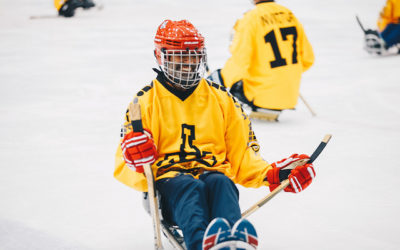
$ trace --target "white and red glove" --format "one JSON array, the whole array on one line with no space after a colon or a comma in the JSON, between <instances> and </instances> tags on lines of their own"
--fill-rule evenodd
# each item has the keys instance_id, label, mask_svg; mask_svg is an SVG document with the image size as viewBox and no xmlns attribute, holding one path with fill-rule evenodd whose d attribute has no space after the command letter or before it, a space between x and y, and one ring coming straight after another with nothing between
<instances>
[{"instance_id":1,"label":"white and red glove","mask_svg":"<svg viewBox=\"0 0 400 250\"><path fill-rule=\"evenodd\" d=\"M146 129L142 132L131 132L125 135L121 143L121 147L123 155L126 165L137 172L142 173L144 172L143 165L146 164L150 164L154 163L157 157L157 152L152 136L151 132Z\"/></svg>"},{"instance_id":2,"label":"white and red glove","mask_svg":"<svg viewBox=\"0 0 400 250\"><path fill-rule=\"evenodd\" d=\"M294 154L289 157L277 162L270 164L273 168L267 172L267 180L270 184L269 187L271 192L280 185L283 180L289 179L290 185L284 189L287 192L299 193L309 186L316 175L315 171L313 167L312 163L306 163L310 156L304 154L298 155L299 154Z\"/></svg>"}]
</instances>

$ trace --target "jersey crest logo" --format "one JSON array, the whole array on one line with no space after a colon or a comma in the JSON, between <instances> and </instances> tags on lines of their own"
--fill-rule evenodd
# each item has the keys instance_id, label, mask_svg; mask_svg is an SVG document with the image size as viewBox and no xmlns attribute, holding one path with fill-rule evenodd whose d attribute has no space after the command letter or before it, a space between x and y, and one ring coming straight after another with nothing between
<instances>
[{"instance_id":1,"label":"jersey crest logo","mask_svg":"<svg viewBox=\"0 0 400 250\"><path fill-rule=\"evenodd\" d=\"M214 166L217 162L216 157L211 154L213 153L206 151L202 151L194 145L195 135L195 125L181 124L181 140L180 151L175 153L166 154L163 160L159 161L157 164L158 168L157 173L158 176L163 174L166 172L174 170L174 165L180 165L178 166L188 167L186 172L194 174L200 173L199 169L203 166L210 167ZM193 162L197 162L199 166L195 168L191 167ZM183 170L180 168L178 169L181 171Z\"/></svg>"}]
</instances>

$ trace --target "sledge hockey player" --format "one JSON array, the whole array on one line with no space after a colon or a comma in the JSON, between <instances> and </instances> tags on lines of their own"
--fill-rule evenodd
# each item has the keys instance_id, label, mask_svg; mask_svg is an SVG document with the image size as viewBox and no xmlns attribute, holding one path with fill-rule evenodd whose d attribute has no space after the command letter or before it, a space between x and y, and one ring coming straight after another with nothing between
<instances>
[{"instance_id":1,"label":"sledge hockey player","mask_svg":"<svg viewBox=\"0 0 400 250\"><path fill-rule=\"evenodd\" d=\"M69 17L73 17L75 13L75 10L80 7L86 9L87 9L91 8L95 6L95 3L91 0L54 0L54 5L56 8L59 14L59 16Z\"/></svg>"},{"instance_id":2,"label":"sledge hockey player","mask_svg":"<svg viewBox=\"0 0 400 250\"><path fill-rule=\"evenodd\" d=\"M365 49L368 53L373 54L382 55L387 54L391 54L390 50L394 50L395 53L400 53L400 0L387 0L387 1L379 16L378 23L377 21L378 30L373 30L369 29L365 31Z\"/></svg>"},{"instance_id":3,"label":"sledge hockey player","mask_svg":"<svg viewBox=\"0 0 400 250\"><path fill-rule=\"evenodd\" d=\"M227 61L222 69L214 72L210 75L209 79L220 83L229 88L231 93L243 103L251 107L252 111L265 113L267 121L269 113L271 120L276 120L280 112L285 109L295 109L299 95L300 82L302 73L311 67L314 61L314 56L312 48L306 36L302 25L290 10L272 0L254 0L255 7L238 20L234 26L234 33L230 48L231 56ZM261 113L259 118L263 119Z\"/></svg>"},{"instance_id":4,"label":"sledge hockey player","mask_svg":"<svg viewBox=\"0 0 400 250\"><path fill-rule=\"evenodd\" d=\"M239 193L235 184L256 188L267 185L273 191L284 179L289 179L292 183L284 190L288 192L299 192L305 189L312 181L315 175L313 164L300 165L292 170L285 168L291 163L310 158L306 155L293 154L286 159L270 164L259 155L259 145L251 128L251 124L247 115L243 113L241 106L224 87L202 78L205 70L206 54L204 38L190 22L185 20L177 21L166 20L158 27L155 37L155 55L159 68L154 70L157 74L156 78L136 94L132 102L140 104L141 120L144 132L133 131L129 115L129 107L125 116L122 138L117 150L114 177L123 183L139 191L146 192L147 186L143 170L143 164L151 164L158 193L161 197L162 218L178 226L182 231L187 249L219 249L220 247L239 246L245 249L255 249L257 245L257 233L248 220L242 219L239 204Z\"/></svg>"}]
</instances>

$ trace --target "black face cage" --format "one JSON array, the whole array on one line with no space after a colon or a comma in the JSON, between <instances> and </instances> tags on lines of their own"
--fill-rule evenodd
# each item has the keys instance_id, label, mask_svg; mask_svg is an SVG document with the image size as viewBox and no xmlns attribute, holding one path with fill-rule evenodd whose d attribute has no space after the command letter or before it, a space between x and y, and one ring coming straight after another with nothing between
<instances>
[{"instance_id":1,"label":"black face cage","mask_svg":"<svg viewBox=\"0 0 400 250\"><path fill-rule=\"evenodd\" d=\"M161 65L159 65L161 69L164 73L167 79L172 83L183 89L188 89L192 87L197 85L202 77L203 77L206 70L206 49L205 48L198 50L171 50L161 49Z\"/></svg>"}]
</instances>

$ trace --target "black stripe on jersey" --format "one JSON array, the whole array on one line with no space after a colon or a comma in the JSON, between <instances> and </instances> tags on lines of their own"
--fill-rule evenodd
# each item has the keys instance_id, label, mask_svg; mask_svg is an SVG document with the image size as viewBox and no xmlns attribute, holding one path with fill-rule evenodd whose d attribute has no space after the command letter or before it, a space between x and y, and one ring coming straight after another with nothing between
<instances>
[{"instance_id":1,"label":"black stripe on jersey","mask_svg":"<svg viewBox=\"0 0 400 250\"><path fill-rule=\"evenodd\" d=\"M153 82L152 82L148 85L147 85L140 90L140 91L135 95L139 97L143 95L144 95L144 93L149 91L153 86Z\"/></svg>"},{"instance_id":2,"label":"black stripe on jersey","mask_svg":"<svg viewBox=\"0 0 400 250\"><path fill-rule=\"evenodd\" d=\"M242 111L243 112L244 112L242 108L240 103L237 100L227 89L227 88L221 85L215 83L206 79L206 80L209 85L210 86L223 91L224 92L232 99L235 104L239 105Z\"/></svg>"},{"instance_id":3,"label":"black stripe on jersey","mask_svg":"<svg viewBox=\"0 0 400 250\"><path fill-rule=\"evenodd\" d=\"M223 86L211 81L207 79L205 79L209 86L211 86L217 89L219 89L225 92L227 92L229 95L229 91L228 93L227 91L226 87Z\"/></svg>"},{"instance_id":4,"label":"black stripe on jersey","mask_svg":"<svg viewBox=\"0 0 400 250\"><path fill-rule=\"evenodd\" d=\"M145 86L143 89L143 91L147 92L148 91L152 88L152 84L154 83L151 82L150 86Z\"/></svg>"},{"instance_id":5,"label":"black stripe on jersey","mask_svg":"<svg viewBox=\"0 0 400 250\"><path fill-rule=\"evenodd\" d=\"M140 90L136 95L138 97L142 96L143 95L150 90L153 86L153 82L152 82L148 85L147 85ZM129 109L127 109L126 112L126 120L129 124L130 122L129 113ZM128 127L131 125L127 125Z\"/></svg>"},{"instance_id":6,"label":"black stripe on jersey","mask_svg":"<svg viewBox=\"0 0 400 250\"><path fill-rule=\"evenodd\" d=\"M244 111L241 103L228 91L227 91L226 87L223 86L215 83L206 79L206 80L209 85L210 86L223 91L232 99L236 107L240 109L243 117L244 119L248 119L248 117L246 113Z\"/></svg>"},{"instance_id":7,"label":"black stripe on jersey","mask_svg":"<svg viewBox=\"0 0 400 250\"><path fill-rule=\"evenodd\" d=\"M176 166L178 167L174 167L167 169L169 170L163 170L157 169L157 171L156 176L160 176L168 172L173 171L179 172L181 174L190 174L194 176L197 176L203 174L205 171L206 170L202 167L195 167L188 169L186 169L182 167Z\"/></svg>"},{"instance_id":8,"label":"black stripe on jersey","mask_svg":"<svg viewBox=\"0 0 400 250\"><path fill-rule=\"evenodd\" d=\"M127 109L126 112L126 121L129 122L130 122L129 113L129 109Z\"/></svg>"},{"instance_id":9,"label":"black stripe on jersey","mask_svg":"<svg viewBox=\"0 0 400 250\"><path fill-rule=\"evenodd\" d=\"M211 86L215 88L220 89L219 87L221 86L217 84L213 82L212 81Z\"/></svg>"},{"instance_id":10,"label":"black stripe on jersey","mask_svg":"<svg viewBox=\"0 0 400 250\"><path fill-rule=\"evenodd\" d=\"M263 0L265 1L261 1L257 3L256 4L256 5L261 3L270 2L274 2L274 0Z\"/></svg>"}]
</instances>

